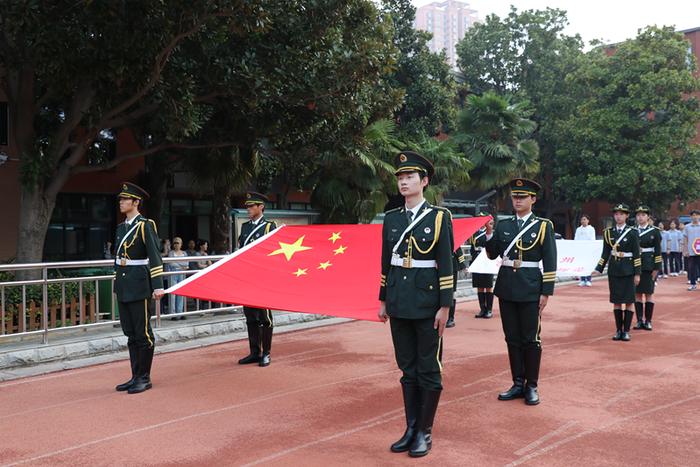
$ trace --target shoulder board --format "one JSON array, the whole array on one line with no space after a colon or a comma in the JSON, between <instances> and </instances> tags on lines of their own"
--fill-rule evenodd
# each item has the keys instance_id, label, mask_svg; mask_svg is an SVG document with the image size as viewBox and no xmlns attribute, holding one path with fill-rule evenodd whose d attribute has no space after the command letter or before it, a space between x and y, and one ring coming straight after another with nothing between
<instances>
[{"instance_id":1,"label":"shoulder board","mask_svg":"<svg viewBox=\"0 0 700 467\"><path fill-rule=\"evenodd\" d=\"M385 212L385 216L386 215L390 213L396 212L402 209L401 207L397 207Z\"/></svg>"}]
</instances>

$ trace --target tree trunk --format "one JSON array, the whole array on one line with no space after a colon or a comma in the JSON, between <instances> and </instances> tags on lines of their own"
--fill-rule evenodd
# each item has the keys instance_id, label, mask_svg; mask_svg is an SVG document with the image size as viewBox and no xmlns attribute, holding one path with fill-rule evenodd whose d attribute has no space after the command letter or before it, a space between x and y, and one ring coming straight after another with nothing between
<instances>
[{"instance_id":1,"label":"tree trunk","mask_svg":"<svg viewBox=\"0 0 700 467\"><path fill-rule=\"evenodd\" d=\"M56 200L56 196L46 193L42 186L32 188L20 187L20 208L16 263L37 263L43 260L43 250L47 231ZM17 278L21 280L41 278L41 270L21 271L17 272Z\"/></svg>"},{"instance_id":2,"label":"tree trunk","mask_svg":"<svg viewBox=\"0 0 700 467\"><path fill-rule=\"evenodd\" d=\"M168 154L155 154L145 158L147 170L146 186L151 198L147 201L146 206L148 217L155 221L158 227L159 233L167 230L163 224L163 215L167 193L167 185L171 172L171 168Z\"/></svg>"},{"instance_id":3,"label":"tree trunk","mask_svg":"<svg viewBox=\"0 0 700 467\"><path fill-rule=\"evenodd\" d=\"M212 207L211 219L212 217L211 244L212 250L217 254L222 254L229 251L229 222L231 207L231 192L229 187L217 187L213 190Z\"/></svg>"}]
</instances>

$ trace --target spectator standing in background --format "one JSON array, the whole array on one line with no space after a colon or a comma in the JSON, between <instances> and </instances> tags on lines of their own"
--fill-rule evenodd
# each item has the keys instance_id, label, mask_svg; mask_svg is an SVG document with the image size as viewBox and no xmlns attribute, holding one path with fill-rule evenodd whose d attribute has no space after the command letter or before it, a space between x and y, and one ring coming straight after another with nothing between
<instances>
[{"instance_id":1,"label":"spectator standing in background","mask_svg":"<svg viewBox=\"0 0 700 467\"><path fill-rule=\"evenodd\" d=\"M674 277L678 276L682 268L682 249L683 235L681 231L676 228L677 224L675 221L671 221L670 228L667 233L668 240L668 244L666 247L669 255L670 271L670 275Z\"/></svg>"},{"instance_id":2,"label":"spectator standing in background","mask_svg":"<svg viewBox=\"0 0 700 467\"><path fill-rule=\"evenodd\" d=\"M683 236L686 247L685 251L688 255L688 263L687 268L690 284L688 288L689 291L694 291L697 287L696 283L700 275L700 210L691 210L692 223L685 225Z\"/></svg>"},{"instance_id":3,"label":"spectator standing in background","mask_svg":"<svg viewBox=\"0 0 700 467\"><path fill-rule=\"evenodd\" d=\"M574 240L595 240L596 238L595 229L590 224L590 217L586 214L581 214L580 225L576 230ZM591 276L582 276L579 283L579 287L588 287L592 286Z\"/></svg>"},{"instance_id":4,"label":"spectator standing in background","mask_svg":"<svg viewBox=\"0 0 700 467\"><path fill-rule=\"evenodd\" d=\"M667 278L669 274L669 264L668 239L669 239L668 232L665 228L665 225L660 221L657 226L660 232L661 236L661 244L662 266L662 277Z\"/></svg>"},{"instance_id":5,"label":"spectator standing in background","mask_svg":"<svg viewBox=\"0 0 700 467\"><path fill-rule=\"evenodd\" d=\"M181 273L168 276L172 287L186 278L184 272L188 269L188 261L168 262L168 271L179 272ZM179 314L184 312L184 303L185 297L177 295L171 294L169 296L169 303L170 313L175 314ZM188 254L182 250L183 242L180 237L174 237L172 244L172 249L167 256L172 257L184 257ZM173 317L172 320L182 319L183 320L187 318L184 315L179 317Z\"/></svg>"}]
</instances>

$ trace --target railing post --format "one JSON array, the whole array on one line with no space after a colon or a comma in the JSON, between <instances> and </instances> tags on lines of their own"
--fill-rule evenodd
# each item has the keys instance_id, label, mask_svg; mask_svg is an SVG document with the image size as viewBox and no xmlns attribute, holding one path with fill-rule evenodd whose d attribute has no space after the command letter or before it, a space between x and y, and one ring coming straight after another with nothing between
<instances>
[{"instance_id":1,"label":"railing post","mask_svg":"<svg viewBox=\"0 0 700 467\"><path fill-rule=\"evenodd\" d=\"M19 324L20 333L21 332L26 332L26 310L27 306L26 301L26 285L22 285L22 309L21 316L17 316L22 320Z\"/></svg>"},{"instance_id":2,"label":"railing post","mask_svg":"<svg viewBox=\"0 0 700 467\"><path fill-rule=\"evenodd\" d=\"M156 325L156 327L160 327L161 325L161 299L156 299L155 302Z\"/></svg>"},{"instance_id":3,"label":"railing post","mask_svg":"<svg viewBox=\"0 0 700 467\"><path fill-rule=\"evenodd\" d=\"M65 287L65 283L61 282L61 327L65 327L66 325L66 306Z\"/></svg>"},{"instance_id":4,"label":"railing post","mask_svg":"<svg viewBox=\"0 0 700 467\"><path fill-rule=\"evenodd\" d=\"M5 288L3 285L0 289L0 321L1 319L0 328L0 335L4 335L6 331L5 318Z\"/></svg>"},{"instance_id":5,"label":"railing post","mask_svg":"<svg viewBox=\"0 0 700 467\"><path fill-rule=\"evenodd\" d=\"M48 344L48 279L48 268L44 267L42 270L43 279L42 290L42 322L44 334L42 340L43 344Z\"/></svg>"}]
</instances>

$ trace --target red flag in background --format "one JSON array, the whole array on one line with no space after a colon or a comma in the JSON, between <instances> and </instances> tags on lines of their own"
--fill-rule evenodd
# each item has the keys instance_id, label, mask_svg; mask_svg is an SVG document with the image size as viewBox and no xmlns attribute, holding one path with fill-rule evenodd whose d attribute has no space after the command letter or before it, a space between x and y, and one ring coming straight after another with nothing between
<instances>
[{"instance_id":1,"label":"red flag in background","mask_svg":"<svg viewBox=\"0 0 700 467\"><path fill-rule=\"evenodd\" d=\"M204 300L256 307L377 321L379 287L381 266L381 224L364 224L360 225L325 225L283 226L167 290L166 292ZM491 217L477 217L453 220L455 245L461 245Z\"/></svg>"}]
</instances>

